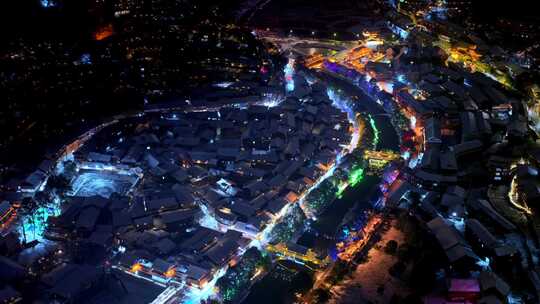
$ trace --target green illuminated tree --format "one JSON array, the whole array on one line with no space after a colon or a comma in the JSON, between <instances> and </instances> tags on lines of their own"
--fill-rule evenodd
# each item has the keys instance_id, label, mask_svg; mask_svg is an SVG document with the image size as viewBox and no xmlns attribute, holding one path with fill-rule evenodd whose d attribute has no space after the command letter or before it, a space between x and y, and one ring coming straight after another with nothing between
<instances>
[{"instance_id":1,"label":"green illuminated tree","mask_svg":"<svg viewBox=\"0 0 540 304\"><path fill-rule=\"evenodd\" d=\"M242 292L250 285L250 280L259 267L267 262L265 258L256 247L251 247L244 255L237 265L228 269L226 274L221 278L220 278L216 284L220 290L220 294L224 303L232 303L236 302L238 297L242 295Z\"/></svg>"}]
</instances>

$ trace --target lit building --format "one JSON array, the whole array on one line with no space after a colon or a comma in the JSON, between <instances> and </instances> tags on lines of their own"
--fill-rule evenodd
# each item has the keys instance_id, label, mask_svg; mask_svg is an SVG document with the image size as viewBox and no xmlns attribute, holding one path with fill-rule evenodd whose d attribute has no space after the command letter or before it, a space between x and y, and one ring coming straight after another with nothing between
<instances>
[{"instance_id":1,"label":"lit building","mask_svg":"<svg viewBox=\"0 0 540 304\"><path fill-rule=\"evenodd\" d=\"M11 204L7 201L3 201L0 205L0 227L3 228L8 225L13 219L13 218L16 214L15 210Z\"/></svg>"},{"instance_id":2,"label":"lit building","mask_svg":"<svg viewBox=\"0 0 540 304\"><path fill-rule=\"evenodd\" d=\"M394 160L399 159L400 155L396 153L391 151L378 151L366 150L364 153L364 159L368 160L368 162L370 169L380 170L384 168L387 164Z\"/></svg>"},{"instance_id":3,"label":"lit building","mask_svg":"<svg viewBox=\"0 0 540 304\"><path fill-rule=\"evenodd\" d=\"M279 243L274 245L273 244L269 244L266 249L270 252L283 258L286 259L301 263L310 263L319 267L325 267L329 262L328 257L322 258L315 253L312 249L292 243Z\"/></svg>"}]
</instances>

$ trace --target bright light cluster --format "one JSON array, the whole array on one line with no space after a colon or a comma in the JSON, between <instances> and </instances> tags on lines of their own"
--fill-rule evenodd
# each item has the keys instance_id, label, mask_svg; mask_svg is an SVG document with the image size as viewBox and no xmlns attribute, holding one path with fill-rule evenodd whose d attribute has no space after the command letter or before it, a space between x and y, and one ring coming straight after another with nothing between
<instances>
[{"instance_id":1,"label":"bright light cluster","mask_svg":"<svg viewBox=\"0 0 540 304\"><path fill-rule=\"evenodd\" d=\"M285 66L284 68L286 87L286 92L290 92L294 91L295 87L294 80L295 67L294 69L295 60L293 58L289 58L288 62Z\"/></svg>"},{"instance_id":2,"label":"bright light cluster","mask_svg":"<svg viewBox=\"0 0 540 304\"><path fill-rule=\"evenodd\" d=\"M44 242L45 240L44 236L47 226L47 221L50 216L57 216L61 214L60 205L60 199L57 197L50 202L44 205L39 207L30 214L22 218L19 228L20 239L28 243L34 241Z\"/></svg>"}]
</instances>

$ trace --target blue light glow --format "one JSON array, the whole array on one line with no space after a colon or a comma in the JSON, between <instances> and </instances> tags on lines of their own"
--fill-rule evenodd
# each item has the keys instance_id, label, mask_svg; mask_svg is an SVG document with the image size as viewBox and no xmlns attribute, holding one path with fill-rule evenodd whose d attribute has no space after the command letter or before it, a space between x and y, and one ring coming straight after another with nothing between
<instances>
[{"instance_id":1,"label":"blue light glow","mask_svg":"<svg viewBox=\"0 0 540 304\"><path fill-rule=\"evenodd\" d=\"M81 55L80 61L81 63L86 65L91 64L92 64L92 62L91 57L89 53L85 53Z\"/></svg>"},{"instance_id":2,"label":"blue light glow","mask_svg":"<svg viewBox=\"0 0 540 304\"><path fill-rule=\"evenodd\" d=\"M475 263L484 270L489 270L491 269L490 264L490 259L487 257L483 259L477 259L479 260Z\"/></svg>"},{"instance_id":3,"label":"blue light glow","mask_svg":"<svg viewBox=\"0 0 540 304\"><path fill-rule=\"evenodd\" d=\"M136 175L124 175L106 172L88 171L77 176L72 185L72 190L71 194L75 196L80 196L87 197L97 195L107 198L109 198L112 193L118 193L124 196L139 179Z\"/></svg>"},{"instance_id":4,"label":"blue light glow","mask_svg":"<svg viewBox=\"0 0 540 304\"><path fill-rule=\"evenodd\" d=\"M263 100L259 103L258 104L271 108L278 106L285 100L285 96L284 96L280 94L274 94L270 93L265 95ZM294 90L294 83L292 89Z\"/></svg>"},{"instance_id":5,"label":"blue light glow","mask_svg":"<svg viewBox=\"0 0 540 304\"><path fill-rule=\"evenodd\" d=\"M411 154L409 150L406 151L405 151L401 154L401 158L406 159L404 160L408 160L411 156Z\"/></svg>"},{"instance_id":6,"label":"blue light glow","mask_svg":"<svg viewBox=\"0 0 540 304\"><path fill-rule=\"evenodd\" d=\"M404 74L398 74L397 76L397 80L402 83L405 84L407 84L407 82L406 78Z\"/></svg>"},{"instance_id":7,"label":"blue light glow","mask_svg":"<svg viewBox=\"0 0 540 304\"><path fill-rule=\"evenodd\" d=\"M40 0L40 3L42 7L46 8L55 7L57 3L52 0Z\"/></svg>"},{"instance_id":8,"label":"blue light glow","mask_svg":"<svg viewBox=\"0 0 540 304\"><path fill-rule=\"evenodd\" d=\"M29 242L35 241L44 242L44 234L47 227L47 221L50 216L56 216L60 215L60 202L59 198L55 198L53 201L46 204L40 207L35 210L30 214L23 217L20 223L19 229L19 234L22 241Z\"/></svg>"},{"instance_id":9,"label":"blue light glow","mask_svg":"<svg viewBox=\"0 0 540 304\"><path fill-rule=\"evenodd\" d=\"M295 71L294 66L295 60L291 58L289 58L288 62L285 66L284 68L286 87L286 92L290 92L294 91L295 87L294 80L294 75Z\"/></svg>"},{"instance_id":10,"label":"blue light glow","mask_svg":"<svg viewBox=\"0 0 540 304\"><path fill-rule=\"evenodd\" d=\"M215 87L223 88L227 88L234 84L234 82L222 82L214 84Z\"/></svg>"},{"instance_id":11,"label":"blue light glow","mask_svg":"<svg viewBox=\"0 0 540 304\"><path fill-rule=\"evenodd\" d=\"M392 32L400 37L400 38L405 39L408 37L409 33L408 31L396 25L391 25L390 28Z\"/></svg>"}]
</instances>

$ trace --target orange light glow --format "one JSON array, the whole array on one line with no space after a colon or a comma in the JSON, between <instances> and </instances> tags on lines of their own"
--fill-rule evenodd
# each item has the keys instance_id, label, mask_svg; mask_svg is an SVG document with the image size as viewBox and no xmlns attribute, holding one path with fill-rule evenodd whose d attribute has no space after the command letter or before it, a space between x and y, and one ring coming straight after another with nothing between
<instances>
[{"instance_id":1,"label":"orange light glow","mask_svg":"<svg viewBox=\"0 0 540 304\"><path fill-rule=\"evenodd\" d=\"M333 165L333 163L329 164L319 163L315 166L325 172L329 170Z\"/></svg>"},{"instance_id":2,"label":"orange light glow","mask_svg":"<svg viewBox=\"0 0 540 304\"><path fill-rule=\"evenodd\" d=\"M325 59L322 54L318 53L307 57L305 61L305 65L309 68L312 69L321 68Z\"/></svg>"},{"instance_id":3,"label":"orange light glow","mask_svg":"<svg viewBox=\"0 0 540 304\"><path fill-rule=\"evenodd\" d=\"M164 275L166 276L164 277L170 278L174 277L176 274L176 270L173 266L173 268L171 268L167 271L166 271Z\"/></svg>"},{"instance_id":4,"label":"orange light glow","mask_svg":"<svg viewBox=\"0 0 540 304\"><path fill-rule=\"evenodd\" d=\"M296 202L298 199L298 195L295 193L291 191L286 195L286 200L290 203Z\"/></svg>"},{"instance_id":5,"label":"orange light glow","mask_svg":"<svg viewBox=\"0 0 540 304\"><path fill-rule=\"evenodd\" d=\"M359 250L363 248L367 243L376 229L382 222L382 218L378 215L370 218L370 219L364 228L357 235L361 237L357 241L347 244L341 242L337 244L337 248L341 251L338 254L338 258L344 261L351 261Z\"/></svg>"},{"instance_id":6,"label":"orange light glow","mask_svg":"<svg viewBox=\"0 0 540 304\"><path fill-rule=\"evenodd\" d=\"M131 272L135 273L141 270L142 270L143 266L139 263L134 263L136 264L133 264L130 270Z\"/></svg>"},{"instance_id":7,"label":"orange light glow","mask_svg":"<svg viewBox=\"0 0 540 304\"><path fill-rule=\"evenodd\" d=\"M113 29L112 24L109 24L99 29L94 35L95 40L100 41L105 39L109 37L113 34Z\"/></svg>"},{"instance_id":8,"label":"orange light glow","mask_svg":"<svg viewBox=\"0 0 540 304\"><path fill-rule=\"evenodd\" d=\"M208 284L208 281L206 280L201 280L199 284L199 287L202 288Z\"/></svg>"},{"instance_id":9,"label":"orange light glow","mask_svg":"<svg viewBox=\"0 0 540 304\"><path fill-rule=\"evenodd\" d=\"M262 274L263 270L262 268L258 268L251 278L250 277L250 281L252 281L258 277L258 276Z\"/></svg>"}]
</instances>

